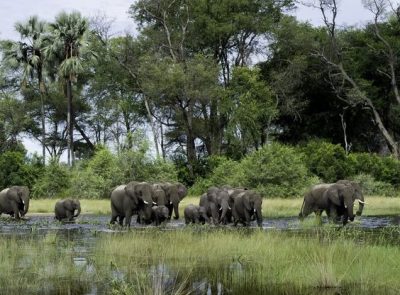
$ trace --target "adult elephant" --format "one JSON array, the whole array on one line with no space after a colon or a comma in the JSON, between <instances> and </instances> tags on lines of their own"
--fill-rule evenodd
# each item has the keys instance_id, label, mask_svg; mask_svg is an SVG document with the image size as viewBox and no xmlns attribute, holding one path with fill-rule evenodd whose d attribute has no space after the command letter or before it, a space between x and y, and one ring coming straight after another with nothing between
<instances>
[{"instance_id":1,"label":"adult elephant","mask_svg":"<svg viewBox=\"0 0 400 295\"><path fill-rule=\"evenodd\" d=\"M151 208L153 204L152 195L152 187L150 183L133 181L125 185L121 185L117 187L112 191L110 199L111 199L111 207L112 215L110 223L114 223L118 219L119 224L122 225L125 218L125 225L130 226L132 216L137 213L139 218L140 217L138 221L143 222L147 222L151 220L152 211Z\"/></svg>"},{"instance_id":2,"label":"adult elephant","mask_svg":"<svg viewBox=\"0 0 400 295\"><path fill-rule=\"evenodd\" d=\"M255 218L259 227L262 227L262 198L260 194L252 190L245 190L232 197L233 199L232 213L235 227L239 221L245 226L249 226L252 219L253 213L255 216Z\"/></svg>"},{"instance_id":3,"label":"adult elephant","mask_svg":"<svg viewBox=\"0 0 400 295\"><path fill-rule=\"evenodd\" d=\"M75 218L79 216L81 212L81 208L80 201L76 199L65 199L58 201L55 205L55 219L62 221L66 220L67 221L71 221Z\"/></svg>"},{"instance_id":4,"label":"adult elephant","mask_svg":"<svg viewBox=\"0 0 400 295\"><path fill-rule=\"evenodd\" d=\"M152 189L152 196L153 204L159 206L165 206L167 205L167 201L165 192L161 185L157 184L153 184Z\"/></svg>"},{"instance_id":5,"label":"adult elephant","mask_svg":"<svg viewBox=\"0 0 400 295\"><path fill-rule=\"evenodd\" d=\"M159 184L156 184L164 190L165 194L166 201L166 205L169 210L169 217L170 219L172 215L172 211L174 211L174 219L179 219L179 204L183 198L187 195L187 189L183 184L179 183L163 183Z\"/></svg>"},{"instance_id":6,"label":"adult elephant","mask_svg":"<svg viewBox=\"0 0 400 295\"><path fill-rule=\"evenodd\" d=\"M200 197L199 206L203 208L204 208L206 216L210 222L210 218L211 218L213 223L216 224L219 222L219 214L218 209L217 200L211 196L210 195L209 197L207 193L205 193Z\"/></svg>"},{"instance_id":7,"label":"adult elephant","mask_svg":"<svg viewBox=\"0 0 400 295\"><path fill-rule=\"evenodd\" d=\"M219 217L218 222L219 223L227 224L227 222L231 222L232 212L231 205L229 204L230 198L229 194L227 190L216 187L210 187L207 191L207 196L209 200L213 200L216 204L219 213Z\"/></svg>"},{"instance_id":8,"label":"adult elephant","mask_svg":"<svg viewBox=\"0 0 400 295\"><path fill-rule=\"evenodd\" d=\"M323 200L326 200L327 204L327 214L329 218L335 221L338 217L342 217L343 226L347 224L348 220L354 221L354 215L353 211L354 203L357 200L361 201L363 197L360 187L352 184L346 183L336 183L329 187L324 193L322 197Z\"/></svg>"},{"instance_id":9,"label":"adult elephant","mask_svg":"<svg viewBox=\"0 0 400 295\"><path fill-rule=\"evenodd\" d=\"M359 207L356 213L359 217L363 211L365 202L364 197L362 193L361 186L357 183L352 181L346 180L339 180L338 182L334 183L321 184L315 185L305 194L303 202L299 216L301 220L303 219L313 212L316 214L318 220L320 220L320 217L323 211L325 211L330 219L331 215L337 217L341 217L344 213L344 207L336 207L334 212L332 207L330 209L330 200L328 200L327 196L323 197L325 192L332 187L336 187L336 185L342 185L351 187L355 192L354 196L356 196L355 200L357 199L359 203Z\"/></svg>"},{"instance_id":10,"label":"adult elephant","mask_svg":"<svg viewBox=\"0 0 400 295\"><path fill-rule=\"evenodd\" d=\"M3 213L8 214L14 216L15 219L19 219L24 216L28 212L29 208L30 196L29 198L30 193L28 187L24 186L12 186L12 187L4 189L0 193L0 214Z\"/></svg>"}]
</instances>

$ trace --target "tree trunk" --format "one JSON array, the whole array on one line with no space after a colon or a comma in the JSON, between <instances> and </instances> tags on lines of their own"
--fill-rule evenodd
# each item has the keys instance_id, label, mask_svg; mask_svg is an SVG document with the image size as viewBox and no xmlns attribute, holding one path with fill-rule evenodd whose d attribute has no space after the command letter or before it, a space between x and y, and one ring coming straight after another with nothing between
<instances>
[{"instance_id":1,"label":"tree trunk","mask_svg":"<svg viewBox=\"0 0 400 295\"><path fill-rule=\"evenodd\" d=\"M157 158L160 158L160 154L158 140L157 132L155 126L151 113L150 109L146 95L144 95L144 100L147 113L148 119L150 123L153 135L153 138L156 150Z\"/></svg>"},{"instance_id":2,"label":"tree trunk","mask_svg":"<svg viewBox=\"0 0 400 295\"><path fill-rule=\"evenodd\" d=\"M72 97L72 82L70 77L67 81L67 91L68 107L67 112L68 110L67 117L67 126L68 132L67 130L68 138L68 165L70 166L74 164L75 156L74 158L73 143L73 118Z\"/></svg>"}]
</instances>

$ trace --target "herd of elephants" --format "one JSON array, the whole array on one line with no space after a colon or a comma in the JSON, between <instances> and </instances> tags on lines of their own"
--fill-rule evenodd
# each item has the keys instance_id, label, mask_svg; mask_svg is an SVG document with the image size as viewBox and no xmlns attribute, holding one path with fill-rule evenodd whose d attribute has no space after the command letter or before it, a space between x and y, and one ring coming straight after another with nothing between
<instances>
[{"instance_id":1,"label":"herd of elephants","mask_svg":"<svg viewBox=\"0 0 400 295\"><path fill-rule=\"evenodd\" d=\"M159 225L171 219L173 212L175 220L179 218L179 203L187 194L187 189L182 183L153 183L133 181L125 185L120 185L113 189L110 196L111 204L111 223L117 222L122 226L130 226L133 215L137 215L137 222L141 224L150 224ZM236 226L239 222L248 227L252 221L256 221L258 226L262 227L262 198L261 194L253 190L245 188L233 188L229 186L221 187L210 187L200 198L199 205L190 204L185 207L184 212L185 223L202 223L225 224L232 223ZM300 220L314 212L319 219L324 210L331 221L347 224L348 220L353 221L354 217L353 208L357 200L359 204L356 214L361 216L365 203L361 188L358 183L347 180L340 180L335 183L327 183L315 185L306 192L299 214ZM25 186L14 186L4 189L0 193L0 213L8 214L17 219L23 218L29 209L29 189ZM80 202L76 199L66 199L56 202L54 210L55 218L60 221L73 221L81 212Z\"/></svg>"}]
</instances>

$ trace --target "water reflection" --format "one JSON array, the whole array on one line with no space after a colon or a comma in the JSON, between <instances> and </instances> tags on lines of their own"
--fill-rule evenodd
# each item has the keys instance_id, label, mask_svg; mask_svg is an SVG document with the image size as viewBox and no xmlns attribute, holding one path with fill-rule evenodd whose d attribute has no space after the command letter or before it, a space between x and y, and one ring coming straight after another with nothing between
<instances>
[{"instance_id":1,"label":"water reflection","mask_svg":"<svg viewBox=\"0 0 400 295\"><path fill-rule=\"evenodd\" d=\"M299 289L289 286L256 286L251 279L252 271L250 266L236 259L218 269L206 267L199 269L187 269L163 262L146 266L142 269L137 269L145 274L142 279L148 279L152 290L162 294L172 294L179 289L187 293L199 295L246 294L283 294L339 295L366 294L378 294L367 290L360 292L361 286L336 289L332 288L324 289L315 288ZM7 218L0 218L0 238L15 238L23 241L27 237L35 239L42 239L48 244L55 245L62 256L66 250L71 255L73 266L84 273L95 276L97 271L90 258L99 236L113 233L124 234L125 229L111 228L107 225L109 218L105 216L84 216L73 224L62 224L54 221L52 217L36 216L27 221L17 222ZM344 228L338 227L337 234L343 236L347 235L360 243L392 244L399 245L400 239L399 218L392 216L382 217L361 217L359 221ZM79 277L60 282L44 281L33 289L26 290L22 289L11 290L6 286L1 286L0 293L41 294L110 294L114 285L94 280L81 280ZM319 227L303 228L296 218L276 218L278 219L265 220L263 224L264 230L284 231L287 236L313 237L317 236L323 241L326 227ZM116 286L126 286L127 291L131 290L130 282L136 280L121 269L110 269L110 277ZM28 256L21 256L17 262L16 268L21 271L32 268L32 258ZM44 277L55 272L54 265L48 265L41 269ZM165 228L169 230L182 227L182 221L173 221ZM211 231L216 228L201 228L197 231ZM137 229L133 224L133 230L147 230L142 227ZM385 290L380 294L391 294ZM255 229L248 229L250 235ZM228 230L238 230L228 226ZM354 232L354 228L361 229ZM132 268L138 267L132 264Z\"/></svg>"}]
</instances>

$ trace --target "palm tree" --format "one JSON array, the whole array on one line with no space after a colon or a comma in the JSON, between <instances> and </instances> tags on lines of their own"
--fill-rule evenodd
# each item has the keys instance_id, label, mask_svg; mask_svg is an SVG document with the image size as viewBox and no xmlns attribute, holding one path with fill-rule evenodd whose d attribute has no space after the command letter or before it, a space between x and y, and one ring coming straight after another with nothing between
<instances>
[{"instance_id":1,"label":"palm tree","mask_svg":"<svg viewBox=\"0 0 400 295\"><path fill-rule=\"evenodd\" d=\"M46 127L45 119L44 98L46 91L45 83L43 78L44 64L44 57L43 50L45 45L44 42L44 36L46 32L46 22L39 20L37 16L31 16L26 23L16 22L15 27L16 31L20 34L20 42L9 42L7 48L4 53L6 59L16 61L17 65L23 67L22 87L25 87L28 83L29 79L32 79L36 76L39 88L41 104L41 138L42 150L43 164L45 163L46 149L45 145Z\"/></svg>"},{"instance_id":2,"label":"palm tree","mask_svg":"<svg viewBox=\"0 0 400 295\"><path fill-rule=\"evenodd\" d=\"M83 72L82 56L81 52L85 45L86 38L89 31L88 22L79 12L65 13L67 12L62 12L55 17L55 22L50 24L50 29L51 33L50 38L51 42L46 49L47 56L54 58L58 56L59 60L58 74L65 83L66 89L66 96L68 103L67 119L68 139L68 164L70 165L74 163L73 134L74 118L73 113L73 95L72 88L73 82L77 82L77 76Z\"/></svg>"}]
</instances>

